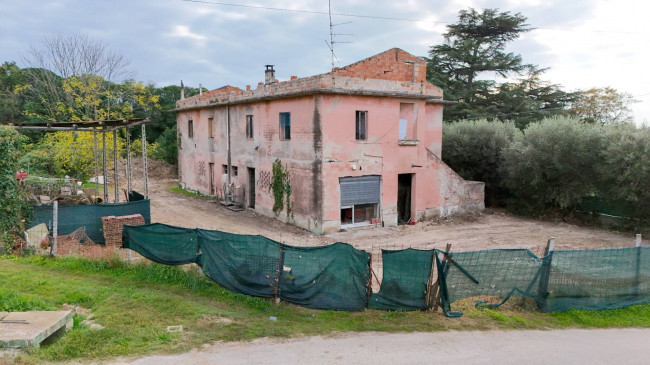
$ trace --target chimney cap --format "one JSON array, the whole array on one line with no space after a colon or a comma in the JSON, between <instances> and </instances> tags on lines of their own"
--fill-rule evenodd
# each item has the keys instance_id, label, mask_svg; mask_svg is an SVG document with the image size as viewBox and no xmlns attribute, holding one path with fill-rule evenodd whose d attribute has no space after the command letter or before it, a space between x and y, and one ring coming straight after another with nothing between
<instances>
[{"instance_id":1,"label":"chimney cap","mask_svg":"<svg viewBox=\"0 0 650 365\"><path fill-rule=\"evenodd\" d=\"M265 65L267 71L268 70L273 70L274 65Z\"/></svg>"}]
</instances>

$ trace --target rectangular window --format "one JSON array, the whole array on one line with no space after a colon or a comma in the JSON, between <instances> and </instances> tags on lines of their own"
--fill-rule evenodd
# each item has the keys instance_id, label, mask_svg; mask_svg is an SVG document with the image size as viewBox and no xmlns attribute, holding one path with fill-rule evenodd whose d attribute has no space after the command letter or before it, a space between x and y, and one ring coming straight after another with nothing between
<instances>
[{"instance_id":1,"label":"rectangular window","mask_svg":"<svg viewBox=\"0 0 650 365\"><path fill-rule=\"evenodd\" d=\"M235 166L230 167L232 168L232 175L233 177L237 177L238 175L238 168L239 167Z\"/></svg>"},{"instance_id":2,"label":"rectangular window","mask_svg":"<svg viewBox=\"0 0 650 365\"><path fill-rule=\"evenodd\" d=\"M249 139L253 139L253 115L246 115L246 137Z\"/></svg>"},{"instance_id":3,"label":"rectangular window","mask_svg":"<svg viewBox=\"0 0 650 365\"><path fill-rule=\"evenodd\" d=\"M188 122L188 138L193 138L193 122L194 121L190 120Z\"/></svg>"},{"instance_id":4,"label":"rectangular window","mask_svg":"<svg viewBox=\"0 0 650 365\"><path fill-rule=\"evenodd\" d=\"M398 140L416 140L416 127L415 123L416 115L416 104L412 103L400 103L399 128L399 133Z\"/></svg>"},{"instance_id":5,"label":"rectangular window","mask_svg":"<svg viewBox=\"0 0 650 365\"><path fill-rule=\"evenodd\" d=\"M224 164L222 166L222 174L228 174L228 165Z\"/></svg>"},{"instance_id":6,"label":"rectangular window","mask_svg":"<svg viewBox=\"0 0 650 365\"><path fill-rule=\"evenodd\" d=\"M288 112L280 112L279 115L280 138L282 140L287 140L291 139L290 128L291 121L290 120L290 113Z\"/></svg>"},{"instance_id":7,"label":"rectangular window","mask_svg":"<svg viewBox=\"0 0 650 365\"><path fill-rule=\"evenodd\" d=\"M209 137L210 138L214 138L214 118L208 118Z\"/></svg>"},{"instance_id":8,"label":"rectangular window","mask_svg":"<svg viewBox=\"0 0 650 365\"><path fill-rule=\"evenodd\" d=\"M355 137L356 135L356 140L366 140L367 136L367 111L356 111L356 130Z\"/></svg>"}]
</instances>

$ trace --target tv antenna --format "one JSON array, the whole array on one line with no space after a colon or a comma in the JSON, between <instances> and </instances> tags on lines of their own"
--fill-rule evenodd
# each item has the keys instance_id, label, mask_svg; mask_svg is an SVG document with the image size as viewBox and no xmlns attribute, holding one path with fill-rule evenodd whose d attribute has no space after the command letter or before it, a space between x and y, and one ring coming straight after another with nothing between
<instances>
[{"instance_id":1,"label":"tv antenna","mask_svg":"<svg viewBox=\"0 0 650 365\"><path fill-rule=\"evenodd\" d=\"M332 21L331 0L328 0L328 8L329 22L330 38L329 43L327 40L325 41L331 53L331 67L333 71L335 59L338 63L339 61L334 52L334 43L350 43L352 42L346 42L334 41L334 36L341 35L350 36L354 34L334 33L334 27L341 25L350 24L351 22L340 23L338 24L333 24Z\"/></svg>"}]
</instances>

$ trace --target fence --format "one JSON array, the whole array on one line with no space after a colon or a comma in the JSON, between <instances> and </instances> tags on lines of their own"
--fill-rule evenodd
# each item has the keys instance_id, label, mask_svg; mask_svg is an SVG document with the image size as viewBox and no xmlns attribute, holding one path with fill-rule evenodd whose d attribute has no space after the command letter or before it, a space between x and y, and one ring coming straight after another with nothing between
<instances>
[{"instance_id":1,"label":"fence","mask_svg":"<svg viewBox=\"0 0 650 365\"><path fill-rule=\"evenodd\" d=\"M79 205L58 205L58 235L65 235L70 234L81 228L85 228L85 232L92 241L99 244L105 244L103 229L102 217L111 216L121 216L137 214L141 214L145 220L145 223L150 223L150 200L140 200L131 202L122 203ZM49 205L34 206L30 227L43 223L47 225L52 231L53 220L53 207Z\"/></svg>"},{"instance_id":2,"label":"fence","mask_svg":"<svg viewBox=\"0 0 650 365\"><path fill-rule=\"evenodd\" d=\"M372 275L370 254L340 242L328 246L306 247L289 246L260 235L241 235L212 230L190 229L156 223L142 226L123 226L123 247L134 250L153 261L170 265L197 263L208 277L229 290L253 296L281 299L310 308L337 310L361 310L365 308L389 310L420 310L441 306L445 315L452 317L463 314L451 310L451 303L464 298L481 297L483 305L499 306L513 296L533 298L543 312L571 309L605 309L650 302L650 247L640 247L640 235L635 248L573 251L554 251L551 242L548 252L542 258L524 249L503 249L453 253L448 250L382 250L383 274L378 293L372 293L370 282Z\"/></svg>"}]
</instances>

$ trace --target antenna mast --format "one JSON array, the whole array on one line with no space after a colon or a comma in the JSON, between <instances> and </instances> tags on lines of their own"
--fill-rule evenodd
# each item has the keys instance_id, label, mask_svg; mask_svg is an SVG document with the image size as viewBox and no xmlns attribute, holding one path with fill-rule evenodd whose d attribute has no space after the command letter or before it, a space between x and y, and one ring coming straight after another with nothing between
<instances>
[{"instance_id":1,"label":"antenna mast","mask_svg":"<svg viewBox=\"0 0 650 365\"><path fill-rule=\"evenodd\" d=\"M333 36L334 38L333 29L332 19L331 6L331 0L328 0L328 7L329 21L330 37L330 41L329 46L331 53L331 65L333 71L334 69L334 45Z\"/></svg>"}]
</instances>

